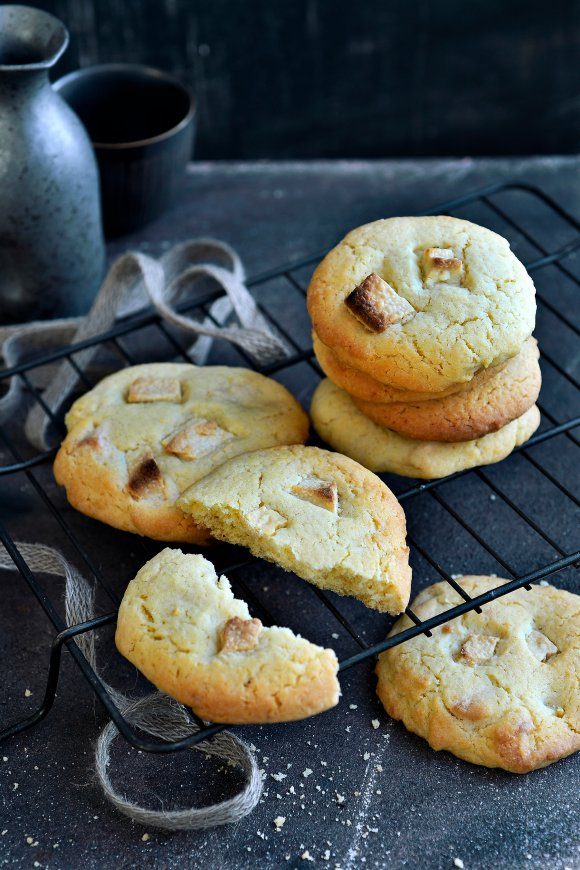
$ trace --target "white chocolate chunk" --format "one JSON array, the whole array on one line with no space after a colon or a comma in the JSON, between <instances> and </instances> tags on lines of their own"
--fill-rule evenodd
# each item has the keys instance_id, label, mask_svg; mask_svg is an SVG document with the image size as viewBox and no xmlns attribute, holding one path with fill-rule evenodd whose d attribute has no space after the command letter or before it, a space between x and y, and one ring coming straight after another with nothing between
<instances>
[{"instance_id":1,"label":"white chocolate chunk","mask_svg":"<svg viewBox=\"0 0 580 870\"><path fill-rule=\"evenodd\" d=\"M335 482L324 481L316 478L310 478L302 481L292 487L292 491L296 496L317 506L336 514L338 511L338 490Z\"/></svg>"},{"instance_id":2,"label":"white chocolate chunk","mask_svg":"<svg viewBox=\"0 0 580 870\"><path fill-rule=\"evenodd\" d=\"M221 633L220 646L220 652L234 652L249 651L253 649L257 646L259 636L262 629L262 623L258 618L244 619L236 616L227 621Z\"/></svg>"},{"instance_id":3,"label":"white chocolate chunk","mask_svg":"<svg viewBox=\"0 0 580 870\"><path fill-rule=\"evenodd\" d=\"M540 661L545 662L552 656L558 653L558 648L541 632L537 630L532 630L527 636L526 641L532 655Z\"/></svg>"},{"instance_id":4,"label":"white chocolate chunk","mask_svg":"<svg viewBox=\"0 0 580 870\"><path fill-rule=\"evenodd\" d=\"M415 314L413 307L376 273L372 273L345 298L345 304L354 317L372 332L381 333L389 326L398 322L404 323Z\"/></svg>"},{"instance_id":5,"label":"white chocolate chunk","mask_svg":"<svg viewBox=\"0 0 580 870\"><path fill-rule=\"evenodd\" d=\"M421 263L424 281L428 285L436 283L449 283L456 284L460 282L464 269L462 260L454 256L453 250L444 248L428 248L422 253Z\"/></svg>"},{"instance_id":6,"label":"white chocolate chunk","mask_svg":"<svg viewBox=\"0 0 580 870\"><path fill-rule=\"evenodd\" d=\"M160 470L152 454L149 452L140 457L132 466L129 470L129 479L127 487L130 493L134 498L138 499L154 495L158 495L163 493L165 489L165 484Z\"/></svg>"},{"instance_id":7,"label":"white chocolate chunk","mask_svg":"<svg viewBox=\"0 0 580 870\"><path fill-rule=\"evenodd\" d=\"M153 377L138 377L130 385L127 397L127 403L147 403L164 401L171 402L181 402L181 385L179 380L175 378Z\"/></svg>"},{"instance_id":8,"label":"white chocolate chunk","mask_svg":"<svg viewBox=\"0 0 580 870\"><path fill-rule=\"evenodd\" d=\"M162 442L167 452L175 455L184 460L191 460L208 455L227 441L235 436L219 427L217 423L203 418L192 418L186 422L184 427Z\"/></svg>"},{"instance_id":9,"label":"white chocolate chunk","mask_svg":"<svg viewBox=\"0 0 580 870\"><path fill-rule=\"evenodd\" d=\"M246 517L247 521L252 528L261 533L271 536L279 529L287 526L287 519L275 510L264 506L262 506L248 513Z\"/></svg>"},{"instance_id":10,"label":"white chocolate chunk","mask_svg":"<svg viewBox=\"0 0 580 870\"><path fill-rule=\"evenodd\" d=\"M482 663L490 659L494 654L499 638L494 636L482 635L475 634L467 637L463 643L460 651L460 655L467 663L474 664Z\"/></svg>"}]
</instances>

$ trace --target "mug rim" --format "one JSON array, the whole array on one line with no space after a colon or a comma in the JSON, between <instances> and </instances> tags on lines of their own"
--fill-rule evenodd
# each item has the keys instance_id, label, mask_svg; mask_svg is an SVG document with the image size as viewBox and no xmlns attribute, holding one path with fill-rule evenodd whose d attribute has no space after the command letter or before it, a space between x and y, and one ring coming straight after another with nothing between
<instances>
[{"instance_id":1,"label":"mug rim","mask_svg":"<svg viewBox=\"0 0 580 870\"><path fill-rule=\"evenodd\" d=\"M52 83L52 87L60 94L61 89L67 84L76 80L89 78L96 73L111 72L133 72L144 73L147 77L167 82L181 90L188 97L189 105L187 113L179 122L168 130L148 138L116 143L99 142L91 139L91 143L95 149L108 150L114 151L142 147L160 142L176 134L186 127L195 115L197 110L196 98L190 88L170 74L157 68L139 64L113 63L93 65L81 68L68 73Z\"/></svg>"}]
</instances>

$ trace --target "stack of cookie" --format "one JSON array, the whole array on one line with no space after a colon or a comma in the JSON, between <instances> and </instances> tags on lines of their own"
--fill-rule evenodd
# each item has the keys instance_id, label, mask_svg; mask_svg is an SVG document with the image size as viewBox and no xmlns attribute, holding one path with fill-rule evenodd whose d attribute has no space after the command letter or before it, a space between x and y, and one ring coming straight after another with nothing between
<instances>
[{"instance_id":1,"label":"stack of cookie","mask_svg":"<svg viewBox=\"0 0 580 870\"><path fill-rule=\"evenodd\" d=\"M535 319L535 292L532 280L503 237L467 221L444 216L383 219L354 230L326 256L313 275L308 291L308 308L313 323L315 355L329 380L322 382L314 396L311 415L318 432L329 444L375 471L389 471L415 477L431 478L502 459L534 432L540 421L535 403L541 384L537 345L531 336Z\"/></svg>"}]
</instances>

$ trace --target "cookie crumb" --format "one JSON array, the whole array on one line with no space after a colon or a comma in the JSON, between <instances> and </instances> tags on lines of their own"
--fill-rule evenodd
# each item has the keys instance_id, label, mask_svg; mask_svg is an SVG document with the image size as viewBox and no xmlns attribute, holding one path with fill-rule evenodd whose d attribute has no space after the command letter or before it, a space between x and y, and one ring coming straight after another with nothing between
<instances>
[{"instance_id":1,"label":"cookie crumb","mask_svg":"<svg viewBox=\"0 0 580 870\"><path fill-rule=\"evenodd\" d=\"M463 860L457 857L455 857L453 862L455 867L459 868L459 870L463 870L464 866L464 864Z\"/></svg>"},{"instance_id":2,"label":"cookie crumb","mask_svg":"<svg viewBox=\"0 0 580 870\"><path fill-rule=\"evenodd\" d=\"M150 835L147 833L145 833L141 838L143 842L146 842L150 840Z\"/></svg>"},{"instance_id":3,"label":"cookie crumb","mask_svg":"<svg viewBox=\"0 0 580 870\"><path fill-rule=\"evenodd\" d=\"M312 769L308 768L307 768L303 771L302 776L306 778L310 776L313 772Z\"/></svg>"},{"instance_id":4,"label":"cookie crumb","mask_svg":"<svg viewBox=\"0 0 580 870\"><path fill-rule=\"evenodd\" d=\"M373 728L375 730L379 728L380 723L378 719L374 719L370 721Z\"/></svg>"},{"instance_id":5,"label":"cookie crumb","mask_svg":"<svg viewBox=\"0 0 580 870\"><path fill-rule=\"evenodd\" d=\"M24 696L28 698L29 697L31 697L32 693L27 687L24 692Z\"/></svg>"},{"instance_id":6,"label":"cookie crumb","mask_svg":"<svg viewBox=\"0 0 580 870\"><path fill-rule=\"evenodd\" d=\"M286 820L286 817L281 816L277 816L273 821L276 831L280 831L284 824Z\"/></svg>"},{"instance_id":7,"label":"cookie crumb","mask_svg":"<svg viewBox=\"0 0 580 870\"><path fill-rule=\"evenodd\" d=\"M305 850L301 855L301 859L307 861L314 862L314 858L310 854L309 850Z\"/></svg>"}]
</instances>

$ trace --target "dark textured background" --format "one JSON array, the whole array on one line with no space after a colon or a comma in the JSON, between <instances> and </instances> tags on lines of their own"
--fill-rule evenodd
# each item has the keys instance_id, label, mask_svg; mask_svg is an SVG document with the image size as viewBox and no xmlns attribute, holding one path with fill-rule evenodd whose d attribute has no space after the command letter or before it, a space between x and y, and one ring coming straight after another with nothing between
<instances>
[{"instance_id":1,"label":"dark textured background","mask_svg":"<svg viewBox=\"0 0 580 870\"><path fill-rule=\"evenodd\" d=\"M334 710L304 722L236 730L253 744L266 777L264 801L239 824L205 832L165 833L130 823L107 804L94 777L94 741L107 718L66 652L56 705L44 723L0 746L0 866L68 870L129 870L146 867L155 870L336 870L456 870L455 857L471 870L580 870L577 805L580 755L523 777L469 765L444 752L436 753L384 714L376 696L372 662L364 663L340 676L344 697ZM228 241L240 252L251 275L333 245L348 228L384 215L414 213L487 184L507 180L539 185L576 215L580 214L579 157L534 159L276 163L266 164L192 164L184 182L181 203L145 230L107 246L111 257L130 247L155 255L188 238L214 236ZM52 628L20 576L0 571L0 727L33 712L42 696ZM113 753L112 777L129 797L153 807L197 804L231 794L240 786L236 773L189 751L166 757L141 754L117 740ZM440 494L522 574L553 559L551 546L505 507L475 473L445 484ZM347 634L321 607L308 584L262 561L238 574L267 605L277 619L317 643L331 644L341 659L355 650ZM108 583L119 595L142 562L163 546L92 522L68 506L46 463L34 472ZM569 552L578 547L578 511L519 454L485 470L497 486ZM404 504L411 534L451 573L504 571L427 493ZM1 479L0 518L16 540L44 542L58 548L89 577L84 564L24 473ZM500 196L499 202L551 250L570 241L570 231L527 192ZM309 324L303 299L278 278L260 287L260 299L270 313L284 321L302 347L310 345ZM576 378L580 373L577 336L541 304L537 332L541 347ZM105 680L131 694L150 689L116 653L110 628L98 632L98 658ZM533 448L533 457L570 488L578 478L577 447L564 435ZM577 286L552 265L535 273L538 290L578 325ZM579 413L580 395L550 366L544 365L543 406L561 421ZM333 598L368 643L384 638L390 620L354 600ZM303 362L287 369L280 378L308 408L314 372ZM461 213L506 233L525 263L538 255L532 246L480 207ZM414 562L414 591L438 578L419 557ZM554 584L578 591L578 571L572 569L552 577ZM41 577L43 586L62 613L62 583ZM240 362L223 341L215 344L213 361ZM580 277L580 256L568 256L566 266ZM389 475L389 483L399 491L410 483ZM278 834L272 821L280 814L288 819ZM271 777L280 771L288 774L281 784ZM307 848L316 863L300 859ZM111 605L99 595L99 609ZM22 414L12 424L20 432Z\"/></svg>"},{"instance_id":2,"label":"dark textured background","mask_svg":"<svg viewBox=\"0 0 580 870\"><path fill-rule=\"evenodd\" d=\"M580 149L580 2L576 0L447 0L443 2L396 0L244 0L37 0L36 4L59 16L70 28L73 43L60 67L61 72L98 62L129 61L150 64L173 72L192 86L199 99L200 123L197 155L204 158L371 157L424 155L574 153Z\"/></svg>"}]
</instances>

